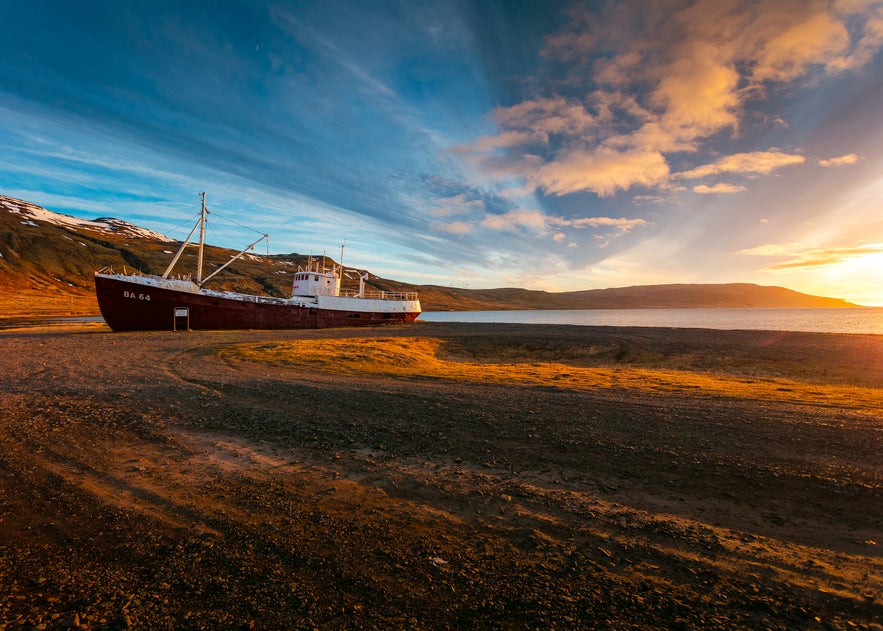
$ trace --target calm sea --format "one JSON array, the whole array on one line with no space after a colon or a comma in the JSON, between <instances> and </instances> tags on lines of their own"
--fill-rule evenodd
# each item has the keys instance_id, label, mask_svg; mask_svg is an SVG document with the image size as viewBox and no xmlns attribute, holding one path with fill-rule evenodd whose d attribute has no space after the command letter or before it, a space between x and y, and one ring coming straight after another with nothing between
<instances>
[{"instance_id":1,"label":"calm sea","mask_svg":"<svg viewBox=\"0 0 883 631\"><path fill-rule=\"evenodd\" d=\"M547 324L560 324L596 326L701 328L727 330L766 330L869 334L883 334L883 307L845 309L753 309L749 308L681 309L539 310L442 312L429 312L421 314L420 319L429 322L461 322Z\"/></svg>"}]
</instances>

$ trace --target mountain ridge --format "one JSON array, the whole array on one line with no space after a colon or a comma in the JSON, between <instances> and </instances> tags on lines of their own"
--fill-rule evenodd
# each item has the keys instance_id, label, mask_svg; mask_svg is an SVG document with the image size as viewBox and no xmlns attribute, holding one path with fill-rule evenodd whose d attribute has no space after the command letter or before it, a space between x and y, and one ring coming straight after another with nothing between
<instances>
[{"instance_id":1,"label":"mountain ridge","mask_svg":"<svg viewBox=\"0 0 883 631\"><path fill-rule=\"evenodd\" d=\"M162 274L181 242L113 217L85 220L50 211L30 202L0 195L0 317L49 317L57 315L98 315L92 274L102 268L129 269L149 274ZM786 288L745 283L636 285L628 287L551 292L519 288L470 289L432 285L415 285L369 275L368 284L371 289L390 291L419 291L424 311L540 309L704 308L775 307L796 308L859 307L844 300L803 294ZM292 273L307 263L308 256L293 253L262 256L247 254L220 273L214 287L227 290L288 297ZM206 273L226 262L235 251L206 245ZM195 248L187 249L178 264L195 270ZM361 269L349 268L343 286L356 286Z\"/></svg>"},{"instance_id":2,"label":"mountain ridge","mask_svg":"<svg viewBox=\"0 0 883 631\"><path fill-rule=\"evenodd\" d=\"M498 309L615 309L714 308L851 308L860 306L841 299L807 295L786 288L745 283L710 284L678 284L640 285L627 287L553 292L515 288L470 290L427 285L419 287L421 297L434 291L444 294L453 294L450 299L458 310L465 310L459 302L496 302L507 305ZM443 297L434 297L434 303L443 304L447 302Z\"/></svg>"}]
</instances>

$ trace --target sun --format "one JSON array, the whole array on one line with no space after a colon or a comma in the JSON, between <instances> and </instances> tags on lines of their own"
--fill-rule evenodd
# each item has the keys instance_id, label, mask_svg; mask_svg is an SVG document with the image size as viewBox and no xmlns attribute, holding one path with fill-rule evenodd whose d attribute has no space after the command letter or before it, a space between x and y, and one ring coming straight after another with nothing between
<instances>
[{"instance_id":1,"label":"sun","mask_svg":"<svg viewBox=\"0 0 883 631\"><path fill-rule=\"evenodd\" d=\"M875 251L853 257L835 265L827 266L819 283L832 287L827 294L841 296L850 296L849 300L865 306L883 306L883 251Z\"/></svg>"}]
</instances>

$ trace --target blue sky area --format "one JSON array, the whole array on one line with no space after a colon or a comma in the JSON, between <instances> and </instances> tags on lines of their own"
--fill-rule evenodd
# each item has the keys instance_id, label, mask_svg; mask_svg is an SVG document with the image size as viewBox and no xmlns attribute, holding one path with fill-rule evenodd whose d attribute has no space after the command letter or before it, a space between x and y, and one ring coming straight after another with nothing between
<instances>
[{"instance_id":1,"label":"blue sky area","mask_svg":"<svg viewBox=\"0 0 883 631\"><path fill-rule=\"evenodd\" d=\"M271 234L270 252L336 253L345 238L347 262L396 280L473 288L515 286L556 291L662 283L753 282L883 306L883 1L735 0L578 2L422 1L208 2L0 1L0 192L81 218L115 216L183 240L198 210L202 190L215 214ZM213 243L241 248L255 237L218 219Z\"/></svg>"}]
</instances>

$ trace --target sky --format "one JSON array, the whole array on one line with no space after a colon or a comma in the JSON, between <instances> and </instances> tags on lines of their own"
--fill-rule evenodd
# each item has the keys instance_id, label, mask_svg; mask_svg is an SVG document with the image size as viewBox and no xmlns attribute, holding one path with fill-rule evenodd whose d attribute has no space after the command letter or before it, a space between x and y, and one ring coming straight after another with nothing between
<instances>
[{"instance_id":1,"label":"sky","mask_svg":"<svg viewBox=\"0 0 883 631\"><path fill-rule=\"evenodd\" d=\"M188 1L0 0L0 193L81 218L117 217L183 240L199 210L201 191L208 195L210 243L239 249L267 231L267 252L338 255L345 242L345 262L398 281L470 288L515 287L560 291L666 283L755 283L883 306L883 0L620 0L607 2L467 0Z\"/></svg>"}]
</instances>

